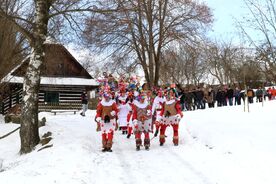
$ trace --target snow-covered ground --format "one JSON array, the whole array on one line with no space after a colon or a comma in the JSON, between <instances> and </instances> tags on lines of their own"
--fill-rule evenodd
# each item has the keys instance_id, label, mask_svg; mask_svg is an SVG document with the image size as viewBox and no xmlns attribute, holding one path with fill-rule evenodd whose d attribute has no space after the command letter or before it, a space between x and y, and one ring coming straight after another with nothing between
<instances>
[{"instance_id":1,"label":"snow-covered ground","mask_svg":"<svg viewBox=\"0 0 276 184\"><path fill-rule=\"evenodd\" d=\"M135 147L134 135L129 140L119 132L115 133L113 149L113 153L101 153L101 134L95 131L96 125L93 120L96 111L88 111L86 117L69 113L55 115L48 113L41 113L40 117L46 117L47 121L46 126L40 129L41 136L50 130L53 134L50 143L53 147L37 152L41 145L30 154L20 156L18 153L20 145L19 131L4 139L0 139L0 177L0 184L51 184L55 183L62 184L115 184L142 184L146 183L157 184L179 183L192 184L276 184L276 148L275 144L276 136L276 120L275 116L276 100L265 103L263 108L261 103L250 105L250 112L243 112L243 106L222 107L218 108L185 112L180 127L180 145L176 148L172 143L172 130L168 128L166 142L163 147L159 147L158 138L152 139L150 151L143 150L136 152ZM13 124L4 124L3 117L0 115L0 137L18 126Z\"/></svg>"}]
</instances>

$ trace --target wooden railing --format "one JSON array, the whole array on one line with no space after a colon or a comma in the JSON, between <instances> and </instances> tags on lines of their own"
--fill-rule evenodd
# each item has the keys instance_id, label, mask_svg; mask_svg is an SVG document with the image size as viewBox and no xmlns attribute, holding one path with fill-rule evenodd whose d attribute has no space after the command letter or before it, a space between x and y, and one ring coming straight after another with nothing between
<instances>
[{"instance_id":1,"label":"wooden railing","mask_svg":"<svg viewBox=\"0 0 276 184\"><path fill-rule=\"evenodd\" d=\"M54 109L59 109L70 110L74 109L72 110L78 110L82 109L82 105L80 101L73 101L69 102L53 102L49 103L48 101L48 103L44 102L39 102L39 109L40 113L42 111L50 111Z\"/></svg>"}]
</instances>

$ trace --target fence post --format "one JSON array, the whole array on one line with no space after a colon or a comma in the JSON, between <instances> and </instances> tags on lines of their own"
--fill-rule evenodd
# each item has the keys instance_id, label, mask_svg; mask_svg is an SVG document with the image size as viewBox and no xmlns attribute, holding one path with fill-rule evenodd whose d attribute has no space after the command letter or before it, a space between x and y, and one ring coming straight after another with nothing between
<instances>
[{"instance_id":1,"label":"fence post","mask_svg":"<svg viewBox=\"0 0 276 184\"><path fill-rule=\"evenodd\" d=\"M0 102L0 113L3 114L4 114L4 104L2 100Z\"/></svg>"}]
</instances>

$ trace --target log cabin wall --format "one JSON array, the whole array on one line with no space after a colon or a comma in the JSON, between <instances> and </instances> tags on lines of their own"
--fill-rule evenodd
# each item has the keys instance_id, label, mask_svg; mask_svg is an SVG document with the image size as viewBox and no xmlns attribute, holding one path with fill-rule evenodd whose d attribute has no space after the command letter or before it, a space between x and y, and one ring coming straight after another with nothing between
<instances>
[{"instance_id":1,"label":"log cabin wall","mask_svg":"<svg viewBox=\"0 0 276 184\"><path fill-rule=\"evenodd\" d=\"M6 114L9 109L13 107L17 104L20 104L22 101L22 91L23 93L22 85L12 84L14 85L11 85L4 91L1 92L4 93L0 99L0 114Z\"/></svg>"},{"instance_id":2,"label":"log cabin wall","mask_svg":"<svg viewBox=\"0 0 276 184\"><path fill-rule=\"evenodd\" d=\"M86 89L84 87L72 86L50 86L44 85L40 87L39 98L39 111L50 111L54 109L59 109L70 110L68 109L80 110L82 107L81 100L80 98L82 91ZM6 97L1 100L0 101L0 114L6 114L10 108L14 107L17 104L21 104L22 100L22 87L14 89L12 89L10 94L5 96Z\"/></svg>"},{"instance_id":3,"label":"log cabin wall","mask_svg":"<svg viewBox=\"0 0 276 184\"><path fill-rule=\"evenodd\" d=\"M82 92L86 88L74 86L50 86L52 87L46 86L42 86L40 90L39 97L39 111L49 111L55 109L75 109L79 110L82 108L81 99L80 97Z\"/></svg>"}]
</instances>

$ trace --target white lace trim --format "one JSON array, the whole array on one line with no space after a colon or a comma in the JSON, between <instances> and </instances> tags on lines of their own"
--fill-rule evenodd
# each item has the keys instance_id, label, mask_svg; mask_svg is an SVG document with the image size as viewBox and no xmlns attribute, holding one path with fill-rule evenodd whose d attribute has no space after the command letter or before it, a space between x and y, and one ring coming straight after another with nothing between
<instances>
[{"instance_id":1,"label":"white lace trim","mask_svg":"<svg viewBox=\"0 0 276 184\"><path fill-rule=\"evenodd\" d=\"M147 107L148 106L148 102L146 101L143 103L141 103L136 100L134 101L134 105L138 107L138 108L142 108L142 109Z\"/></svg>"},{"instance_id":2,"label":"white lace trim","mask_svg":"<svg viewBox=\"0 0 276 184\"><path fill-rule=\"evenodd\" d=\"M174 103L174 102L177 100L173 99L169 101L164 102L169 105Z\"/></svg>"},{"instance_id":3,"label":"white lace trim","mask_svg":"<svg viewBox=\"0 0 276 184\"><path fill-rule=\"evenodd\" d=\"M104 100L102 100L101 103L103 106L112 106L113 102L114 103L116 102L114 100L110 100L107 102Z\"/></svg>"},{"instance_id":4,"label":"white lace trim","mask_svg":"<svg viewBox=\"0 0 276 184\"><path fill-rule=\"evenodd\" d=\"M117 99L125 102L127 98L125 95L125 97L121 96Z\"/></svg>"}]
</instances>

